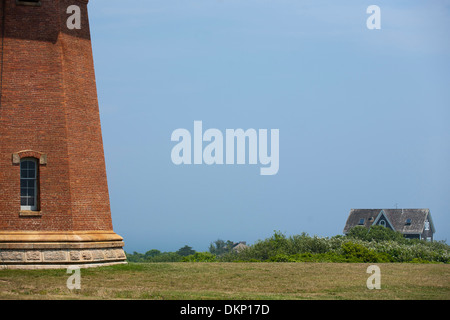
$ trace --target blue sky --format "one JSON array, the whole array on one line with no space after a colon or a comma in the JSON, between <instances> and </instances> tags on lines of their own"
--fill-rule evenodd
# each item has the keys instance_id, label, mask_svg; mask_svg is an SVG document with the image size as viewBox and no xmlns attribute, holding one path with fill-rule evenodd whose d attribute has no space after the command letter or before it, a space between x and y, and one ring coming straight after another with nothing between
<instances>
[{"instance_id":1,"label":"blue sky","mask_svg":"<svg viewBox=\"0 0 450 320\"><path fill-rule=\"evenodd\" d=\"M207 250L209 244L217 239L253 242L269 237L275 229L290 235L305 232L311 235L330 236L342 233L350 208L430 208L437 231L435 239L450 240L450 1L377 1L223 0L137 0L132 2L95 0L88 4L114 230L125 238L125 250L143 252L152 249L175 251L186 244L198 251ZM171 160L171 133L180 127L192 131L194 120L203 120L203 129L280 129L280 167L277 176L260 176L259 165L174 165ZM368 30L366 8L374 3L381 8L381 30Z\"/></svg>"}]
</instances>

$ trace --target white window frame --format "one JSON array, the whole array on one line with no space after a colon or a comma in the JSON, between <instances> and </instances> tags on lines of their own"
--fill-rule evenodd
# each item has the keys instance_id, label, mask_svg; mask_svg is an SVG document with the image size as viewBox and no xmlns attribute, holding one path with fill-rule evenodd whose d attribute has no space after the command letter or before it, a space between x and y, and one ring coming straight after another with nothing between
<instances>
[{"instance_id":1,"label":"white window frame","mask_svg":"<svg viewBox=\"0 0 450 320\"><path fill-rule=\"evenodd\" d=\"M20 160L20 186L21 188L20 193L21 207L21 211L37 211L38 207L38 183L37 185L38 177L38 160L34 158L24 158ZM28 181L33 181L32 189L33 188L34 189L34 193L33 200L34 205L22 205L22 198L25 196L22 196L22 189L23 187L22 182L23 180ZM34 171L34 176L32 177L22 177L22 163L28 161L30 161L34 163L35 170Z\"/></svg>"}]
</instances>

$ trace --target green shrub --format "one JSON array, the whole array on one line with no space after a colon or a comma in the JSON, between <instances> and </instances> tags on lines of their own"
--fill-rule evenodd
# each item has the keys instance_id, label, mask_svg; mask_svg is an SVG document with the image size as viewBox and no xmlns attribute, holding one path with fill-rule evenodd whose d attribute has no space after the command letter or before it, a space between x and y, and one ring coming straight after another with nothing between
<instances>
[{"instance_id":1,"label":"green shrub","mask_svg":"<svg viewBox=\"0 0 450 320\"><path fill-rule=\"evenodd\" d=\"M380 253L366 247L360 244L351 242L350 241L342 244L343 255L351 262L390 262L392 259L388 254L384 253Z\"/></svg>"},{"instance_id":2,"label":"green shrub","mask_svg":"<svg viewBox=\"0 0 450 320\"><path fill-rule=\"evenodd\" d=\"M156 253L157 249L152 256L152 254L147 254L151 251L149 251L145 254L134 252L132 254L128 253L126 253L127 259L129 262L178 262L182 260L182 256L181 256L174 252L165 252L161 253L161 252Z\"/></svg>"},{"instance_id":3,"label":"green shrub","mask_svg":"<svg viewBox=\"0 0 450 320\"><path fill-rule=\"evenodd\" d=\"M184 258L175 252L165 252L163 253L162 253L152 257L148 257L145 261L146 262L152 262L156 263L157 262L179 262Z\"/></svg>"},{"instance_id":4,"label":"green shrub","mask_svg":"<svg viewBox=\"0 0 450 320\"><path fill-rule=\"evenodd\" d=\"M305 233L288 237L276 230L270 238L261 240L239 252L231 250L218 255L207 252L197 253L184 257L174 252L166 252L162 253L154 249L142 254L135 252L131 254L127 253L128 262L174 262L181 261L210 262L214 261L229 262L260 262L264 261L283 262L401 262L424 263L428 262L439 263L450 263L450 247L444 242L430 242L414 239L405 239L386 227L374 226L369 231L363 227L354 227L347 236L339 235L330 238L314 236L310 236Z\"/></svg>"},{"instance_id":5,"label":"green shrub","mask_svg":"<svg viewBox=\"0 0 450 320\"><path fill-rule=\"evenodd\" d=\"M209 252L197 252L193 254L183 257L182 262L215 262L216 260L216 256L213 254Z\"/></svg>"},{"instance_id":6,"label":"green shrub","mask_svg":"<svg viewBox=\"0 0 450 320\"><path fill-rule=\"evenodd\" d=\"M280 253L288 254L288 247L289 241L283 233L275 231L273 236L267 239L258 241L253 245L245 249L238 253L234 253L231 257L234 256L234 260L242 260L247 261L251 259L254 259L262 261L266 261ZM220 259L229 259L230 256L226 254Z\"/></svg>"},{"instance_id":7,"label":"green shrub","mask_svg":"<svg viewBox=\"0 0 450 320\"><path fill-rule=\"evenodd\" d=\"M431 262L430 261L419 258L414 258L409 262L412 263L433 263Z\"/></svg>"},{"instance_id":8,"label":"green shrub","mask_svg":"<svg viewBox=\"0 0 450 320\"><path fill-rule=\"evenodd\" d=\"M269 258L268 261L273 262L296 262L296 260L288 255L286 254L276 254L278 255Z\"/></svg>"},{"instance_id":9,"label":"green shrub","mask_svg":"<svg viewBox=\"0 0 450 320\"><path fill-rule=\"evenodd\" d=\"M295 235L290 237L287 242L286 246L288 252L292 254L301 253L323 253L328 252L331 248L331 244L328 238L321 238L317 236L310 237L307 233L303 233L300 235Z\"/></svg>"}]
</instances>

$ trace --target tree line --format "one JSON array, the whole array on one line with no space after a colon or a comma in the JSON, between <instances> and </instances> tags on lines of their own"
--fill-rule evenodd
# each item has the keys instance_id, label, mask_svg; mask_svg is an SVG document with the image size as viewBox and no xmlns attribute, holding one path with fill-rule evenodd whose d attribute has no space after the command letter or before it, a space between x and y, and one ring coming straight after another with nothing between
<instances>
[{"instance_id":1,"label":"tree line","mask_svg":"<svg viewBox=\"0 0 450 320\"><path fill-rule=\"evenodd\" d=\"M128 262L178 262L189 259L185 257L193 256L201 254L205 256L209 254L215 257L221 256L227 253L231 252L235 244L232 240L225 240L219 239L215 241L210 243L209 250L208 252L197 252L190 246L186 245L174 252L162 252L156 249L152 249L144 253L139 253L135 251L132 253L126 253Z\"/></svg>"},{"instance_id":2,"label":"tree line","mask_svg":"<svg viewBox=\"0 0 450 320\"><path fill-rule=\"evenodd\" d=\"M435 241L431 242L415 239L407 239L399 232L380 226L374 226L369 229L361 226L356 226L346 235L337 235L330 238L326 237L310 236L306 233L288 236L276 230L271 237L261 240L239 251L233 249L235 244L231 240L226 241L219 239L211 243L207 252L197 252L187 245L174 252L163 252L153 249L143 254L135 252L127 255L128 261L133 262L375 262L448 263L450 262L450 246L443 241Z\"/></svg>"}]
</instances>

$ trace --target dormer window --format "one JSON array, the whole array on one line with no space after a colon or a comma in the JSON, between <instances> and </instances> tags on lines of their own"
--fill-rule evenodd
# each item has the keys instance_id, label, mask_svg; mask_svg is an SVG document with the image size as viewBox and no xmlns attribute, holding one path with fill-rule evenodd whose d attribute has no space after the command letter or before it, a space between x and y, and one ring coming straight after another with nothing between
<instances>
[{"instance_id":1,"label":"dormer window","mask_svg":"<svg viewBox=\"0 0 450 320\"><path fill-rule=\"evenodd\" d=\"M365 219L363 218L362 217L359 221L359 225L364 225L364 223Z\"/></svg>"},{"instance_id":2,"label":"dormer window","mask_svg":"<svg viewBox=\"0 0 450 320\"><path fill-rule=\"evenodd\" d=\"M411 225L411 221L412 223L411 219L408 218L408 220L407 218L405 224L407 225Z\"/></svg>"}]
</instances>

